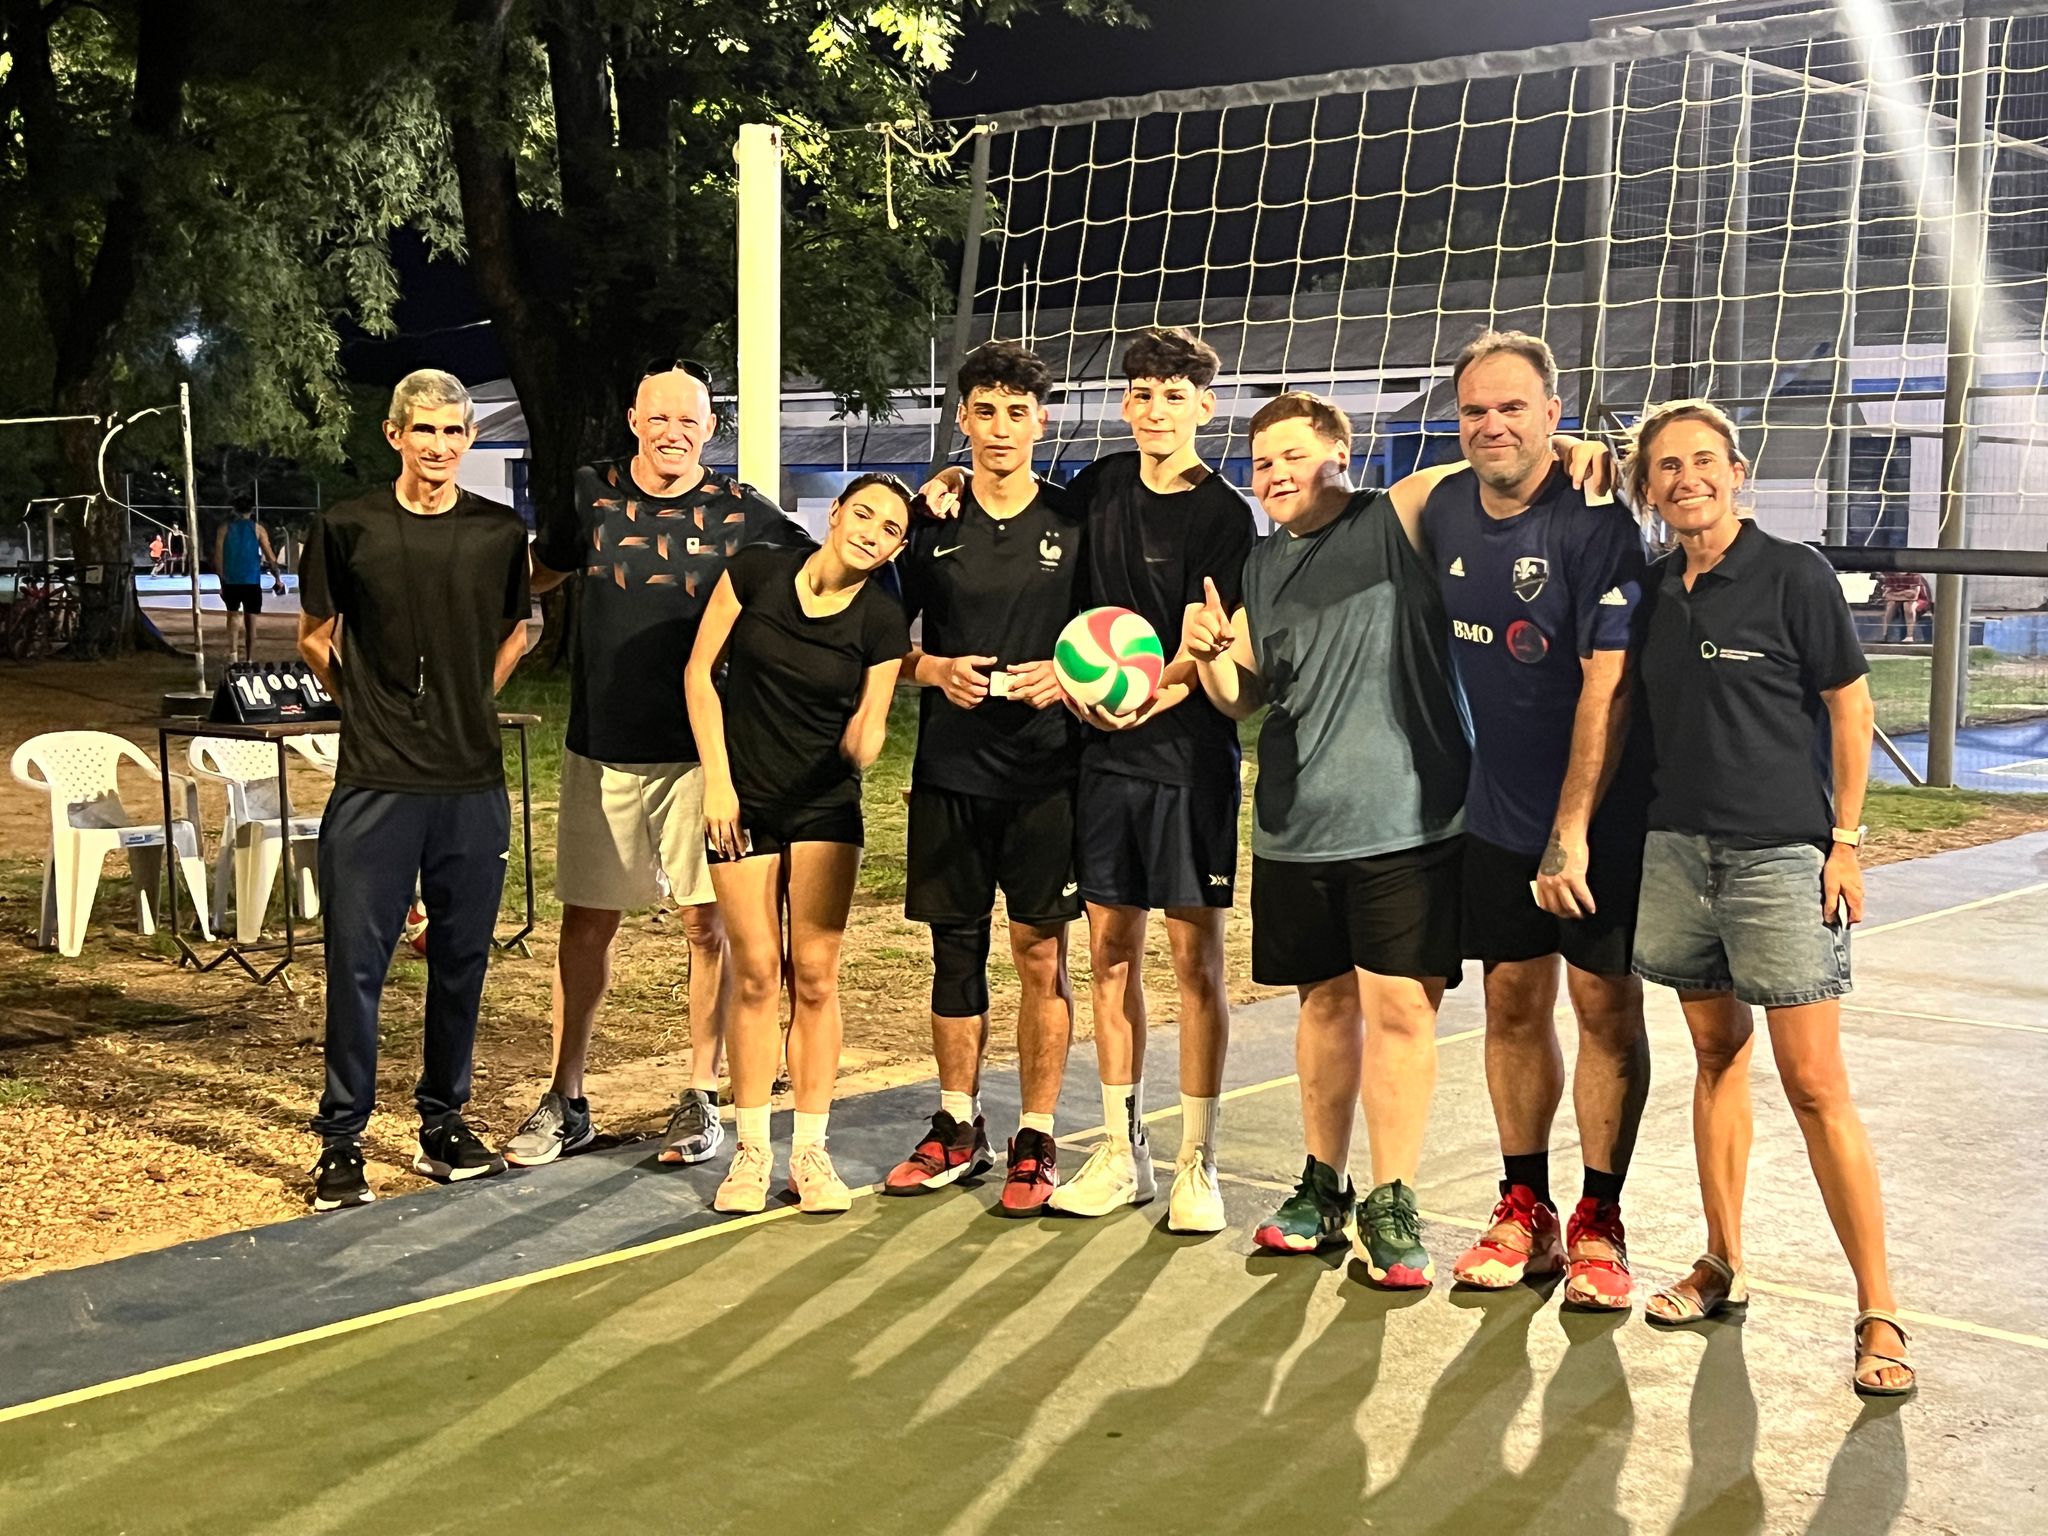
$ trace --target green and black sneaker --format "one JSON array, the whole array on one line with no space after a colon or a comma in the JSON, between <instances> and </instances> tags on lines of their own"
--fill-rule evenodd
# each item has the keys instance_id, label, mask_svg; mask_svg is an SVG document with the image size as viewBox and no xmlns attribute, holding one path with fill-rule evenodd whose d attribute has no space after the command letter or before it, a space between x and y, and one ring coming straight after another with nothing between
<instances>
[{"instance_id":1,"label":"green and black sneaker","mask_svg":"<svg viewBox=\"0 0 2048 1536\"><path fill-rule=\"evenodd\" d=\"M1433 1281L1434 1265L1420 1238L1419 1219L1413 1190L1397 1181L1374 1188L1361 1204L1353 1250L1365 1264L1372 1280L1380 1286L1398 1289L1426 1289Z\"/></svg>"},{"instance_id":2,"label":"green and black sneaker","mask_svg":"<svg viewBox=\"0 0 2048 1536\"><path fill-rule=\"evenodd\" d=\"M1337 1170L1309 1156L1295 1191L1254 1232L1255 1243L1263 1249L1284 1253L1311 1253L1346 1241L1356 1196L1348 1177L1340 1185Z\"/></svg>"}]
</instances>

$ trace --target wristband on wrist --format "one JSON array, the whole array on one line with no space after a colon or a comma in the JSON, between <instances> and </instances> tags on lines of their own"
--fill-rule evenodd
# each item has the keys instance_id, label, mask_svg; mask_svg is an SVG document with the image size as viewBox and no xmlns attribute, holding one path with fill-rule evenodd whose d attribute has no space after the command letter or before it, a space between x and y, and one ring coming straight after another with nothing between
<instances>
[{"instance_id":1,"label":"wristband on wrist","mask_svg":"<svg viewBox=\"0 0 2048 1536\"><path fill-rule=\"evenodd\" d=\"M1844 845L1854 848L1860 848L1867 831L1867 826L1860 825L1852 829L1836 826L1831 829L1832 841L1836 844Z\"/></svg>"}]
</instances>

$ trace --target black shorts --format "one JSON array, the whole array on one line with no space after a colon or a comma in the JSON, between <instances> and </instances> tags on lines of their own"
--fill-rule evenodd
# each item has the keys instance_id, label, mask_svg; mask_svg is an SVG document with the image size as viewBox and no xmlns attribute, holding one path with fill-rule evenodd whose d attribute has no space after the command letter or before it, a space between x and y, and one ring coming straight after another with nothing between
<instances>
[{"instance_id":1,"label":"black shorts","mask_svg":"<svg viewBox=\"0 0 2048 1536\"><path fill-rule=\"evenodd\" d=\"M1200 789L1083 769L1077 792L1078 866L1081 897L1092 903L1157 910L1232 906L1235 892L1240 791L1235 777Z\"/></svg>"},{"instance_id":2,"label":"black shorts","mask_svg":"<svg viewBox=\"0 0 2048 1536\"><path fill-rule=\"evenodd\" d=\"M864 821L859 803L832 806L783 808L768 812L742 803L740 823L747 846L741 858L783 853L794 843L821 842L864 847ZM707 846L707 861L713 865L734 862Z\"/></svg>"},{"instance_id":3,"label":"black shorts","mask_svg":"<svg viewBox=\"0 0 2048 1536\"><path fill-rule=\"evenodd\" d=\"M1303 986L1323 982L1357 968L1383 975L1443 979L1449 987L1458 985L1462 966L1459 942L1459 887L1463 844L1456 836L1421 847L1354 859L1302 864L1254 857L1251 894L1253 979L1260 984Z\"/></svg>"},{"instance_id":4,"label":"black shorts","mask_svg":"<svg viewBox=\"0 0 2048 1536\"><path fill-rule=\"evenodd\" d=\"M242 611L252 614L261 613L263 604L263 586L259 583L237 584L221 584L220 591L222 600L228 612Z\"/></svg>"},{"instance_id":5,"label":"black shorts","mask_svg":"<svg viewBox=\"0 0 2048 1536\"><path fill-rule=\"evenodd\" d=\"M1463 953L1488 965L1535 959L1561 953L1570 965L1601 976L1629 976L1642 871L1642 837L1637 835L1596 837L1591 842L1587 882L1597 907L1592 917L1562 920L1537 905L1531 891L1542 856L1513 852L1468 833L1464 839L1462 912Z\"/></svg>"},{"instance_id":6,"label":"black shorts","mask_svg":"<svg viewBox=\"0 0 2048 1536\"><path fill-rule=\"evenodd\" d=\"M975 923L990 916L999 886L1012 922L1043 929L1074 921L1081 909L1074 864L1074 794L1070 785L1032 800L1013 800L928 787L913 787L908 810L905 916L912 921L947 926Z\"/></svg>"}]
</instances>

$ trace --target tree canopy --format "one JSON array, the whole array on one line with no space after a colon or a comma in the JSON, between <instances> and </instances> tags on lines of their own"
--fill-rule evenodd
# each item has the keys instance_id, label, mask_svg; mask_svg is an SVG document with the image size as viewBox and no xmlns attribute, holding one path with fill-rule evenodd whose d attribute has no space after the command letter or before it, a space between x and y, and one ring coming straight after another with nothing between
<instances>
[{"instance_id":1,"label":"tree canopy","mask_svg":"<svg viewBox=\"0 0 2048 1536\"><path fill-rule=\"evenodd\" d=\"M430 249L467 262L502 345L531 429L536 496L561 497L578 457L614 447L637 363L661 352L729 358L734 290L734 145L741 122L776 122L785 140L785 362L852 404L885 409L889 384L921 367L929 314L948 305L946 261L964 209L957 167L895 149L875 124L924 124L926 91L969 19L1000 22L1029 1L866 4L827 0L397 0L252 12L213 0L0 0L0 269L21 278L0 287L0 414L129 411L174 397L177 380L191 378L200 435L320 462L339 458L352 416L337 328L345 316L372 334L388 333L399 288L387 241L395 226L418 228ZM0 441L0 492L92 490L97 428ZM74 530L82 558L126 565L117 513L107 507ZM1070 12L1135 20L1127 0L1062 0ZM142 426L122 440L129 453L167 452L164 433ZM87 649L106 650L116 630L88 618ZM914 126L912 140L940 144L945 134ZM201 339L189 362L175 347L183 335Z\"/></svg>"}]
</instances>

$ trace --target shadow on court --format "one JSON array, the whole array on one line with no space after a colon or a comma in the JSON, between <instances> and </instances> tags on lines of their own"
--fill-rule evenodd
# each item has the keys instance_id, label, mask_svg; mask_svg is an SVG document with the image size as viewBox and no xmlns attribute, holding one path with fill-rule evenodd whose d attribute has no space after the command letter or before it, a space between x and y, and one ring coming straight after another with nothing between
<instances>
[{"instance_id":1,"label":"shadow on court","mask_svg":"<svg viewBox=\"0 0 2048 1536\"><path fill-rule=\"evenodd\" d=\"M2032 1222L2029 1161L2048 1103L2048 994L2033 953L2048 925L2048 835L1876 871L1844 1033L1885 1176L1898 1289L1914 1323L1923 1387L1915 1402L1865 1405L1848 1391L1853 1296L1777 1083L1760 1051L1747 1233L1756 1295L1747 1317L1666 1335L1641 1320L1563 1312L1550 1288L1396 1296L1374 1290L1343 1255L1291 1260L1248 1254L1245 1235L1300 1168L1287 1003L1241 1012L1221 1140L1230 1231L1204 1240L1167 1234L1161 1201L1100 1222L998 1220L994 1183L911 1201L862 1197L845 1217L726 1220L704 1209L720 1170L660 1171L637 1149L0 1289L0 1428L0 1505L24 1531L434 1532L498 1527L718 1531L1094 1532L1103 1530L1682 1533L2018 1532L2048 1528L2038 1427L2048 1413L2048 1247ZM1497 1173L1470 982L1445 1007L1440 1085L1421 1191L1439 1274L1487 1218ZM1639 1295L1683 1270L1699 1241L1688 1127L1690 1053L1674 1005L1652 997L1657 1077L1628 1196ZM931 1094L918 1086L847 1103L834 1116L834 1146L851 1183L871 1180L906 1148ZM1158 1037L1151 1070L1159 1160L1178 1144L1170 1042ZM1076 1164L1095 1121L1090 1063L1078 1054L1061 1122ZM1561 1192L1577 1177L1568 1104L1554 1157ZM989 1092L992 1127L1014 1123L1013 1084Z\"/></svg>"}]
</instances>

